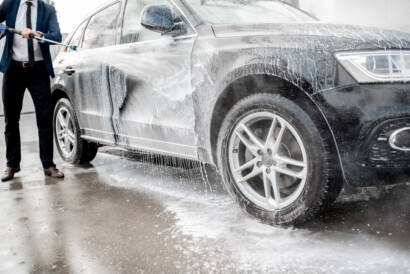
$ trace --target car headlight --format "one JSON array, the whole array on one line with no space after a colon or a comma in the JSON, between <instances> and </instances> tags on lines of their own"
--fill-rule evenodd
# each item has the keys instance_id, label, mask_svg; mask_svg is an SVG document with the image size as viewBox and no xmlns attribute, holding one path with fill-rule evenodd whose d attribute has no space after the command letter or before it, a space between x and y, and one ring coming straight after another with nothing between
<instances>
[{"instance_id":1,"label":"car headlight","mask_svg":"<svg viewBox=\"0 0 410 274\"><path fill-rule=\"evenodd\" d=\"M362 83L393 82L405 82L410 81L410 51L393 50L385 51L381 50L379 51L353 52L342 52L334 54L336 58L347 71L354 77L357 82Z\"/></svg>"}]
</instances>

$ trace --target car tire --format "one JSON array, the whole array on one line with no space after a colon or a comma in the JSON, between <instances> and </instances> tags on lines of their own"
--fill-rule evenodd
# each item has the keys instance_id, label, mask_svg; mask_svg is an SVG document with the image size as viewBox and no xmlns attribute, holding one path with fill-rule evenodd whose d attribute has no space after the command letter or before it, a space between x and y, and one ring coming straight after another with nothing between
<instances>
[{"instance_id":1,"label":"car tire","mask_svg":"<svg viewBox=\"0 0 410 274\"><path fill-rule=\"evenodd\" d=\"M70 101L65 98L61 98L55 105L53 118L54 136L55 142L59 153L62 159L67 162L73 164L82 164L90 162L96 157L98 150L98 144L88 142L81 138L81 132L76 114Z\"/></svg>"},{"instance_id":2,"label":"car tire","mask_svg":"<svg viewBox=\"0 0 410 274\"><path fill-rule=\"evenodd\" d=\"M331 141L322 127L318 126L304 110L295 103L279 95L262 93L249 96L239 101L228 113L221 127L218 138L217 155L218 167L222 175L225 187L246 212L266 222L276 225L295 225L303 223L316 216L336 199L342 189L343 181L338 163L334 156Z\"/></svg>"}]
</instances>

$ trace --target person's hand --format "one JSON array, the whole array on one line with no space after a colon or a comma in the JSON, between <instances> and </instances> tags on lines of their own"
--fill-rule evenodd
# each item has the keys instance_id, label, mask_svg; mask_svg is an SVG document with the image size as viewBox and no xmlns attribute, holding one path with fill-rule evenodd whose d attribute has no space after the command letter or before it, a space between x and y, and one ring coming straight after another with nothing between
<instances>
[{"instance_id":1,"label":"person's hand","mask_svg":"<svg viewBox=\"0 0 410 274\"><path fill-rule=\"evenodd\" d=\"M21 34L23 38L30 39L30 36L31 34L37 37L41 38L42 36L42 34L38 32L34 31L30 29L25 29L26 30L22 31L22 34Z\"/></svg>"}]
</instances>

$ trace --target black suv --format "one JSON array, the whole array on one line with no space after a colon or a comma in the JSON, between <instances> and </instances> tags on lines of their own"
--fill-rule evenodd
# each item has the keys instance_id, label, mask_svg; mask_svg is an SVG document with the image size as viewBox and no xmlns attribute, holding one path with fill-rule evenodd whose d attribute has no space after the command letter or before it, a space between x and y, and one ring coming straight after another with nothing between
<instances>
[{"instance_id":1,"label":"black suv","mask_svg":"<svg viewBox=\"0 0 410 274\"><path fill-rule=\"evenodd\" d=\"M99 145L119 146L127 149L197 160L217 166L223 178L226 188L247 212L272 224L297 224L315 216L335 200L345 183L355 187L397 183L400 178L410 172L410 34L371 28L320 23L312 16L280 1L136 0L116 0L98 9L84 20L68 38L67 43L76 45L78 50L62 49L54 62L57 75L53 83L55 138L59 152L65 161L75 163L91 161L95 156Z\"/></svg>"}]
</instances>

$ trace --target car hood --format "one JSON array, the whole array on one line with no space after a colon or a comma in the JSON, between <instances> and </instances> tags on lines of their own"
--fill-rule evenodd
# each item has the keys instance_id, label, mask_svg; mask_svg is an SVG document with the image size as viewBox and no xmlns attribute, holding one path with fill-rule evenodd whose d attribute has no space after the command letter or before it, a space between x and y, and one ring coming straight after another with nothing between
<instances>
[{"instance_id":1,"label":"car hood","mask_svg":"<svg viewBox=\"0 0 410 274\"><path fill-rule=\"evenodd\" d=\"M216 38L246 36L275 36L300 37L305 36L326 38L333 41L337 40L342 41L346 44L347 40L354 40L356 45L361 44L365 47L388 49L410 49L410 33L403 32L370 27L322 23L316 22L310 23L285 23L269 24L247 25L212 25Z\"/></svg>"}]
</instances>

